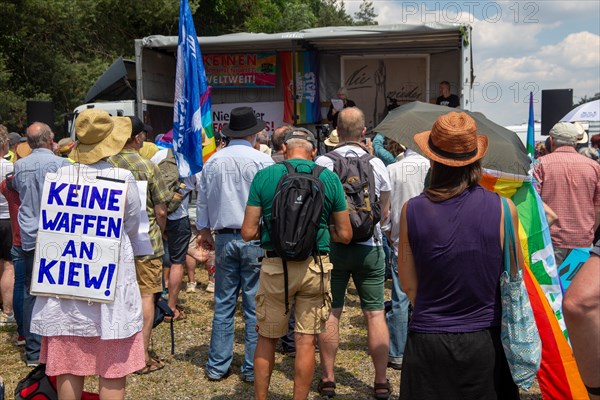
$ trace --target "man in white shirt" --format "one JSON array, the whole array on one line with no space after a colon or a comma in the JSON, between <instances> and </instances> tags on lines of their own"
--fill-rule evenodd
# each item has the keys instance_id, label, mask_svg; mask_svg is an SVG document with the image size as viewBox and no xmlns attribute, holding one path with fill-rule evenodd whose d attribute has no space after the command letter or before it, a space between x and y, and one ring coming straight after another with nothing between
<instances>
[{"instance_id":1,"label":"man in white shirt","mask_svg":"<svg viewBox=\"0 0 600 400\"><path fill-rule=\"evenodd\" d=\"M245 323L245 355L241 370L244 380L249 383L254 382L253 358L258 336L256 330L255 297L260 269L260 259L264 256L258 240L244 242L241 236L241 229L251 183L256 172L272 164L271 157L254 149L257 134L265 128L265 122L257 119L251 107L239 107L232 110L230 116L230 123L223 127L222 133L231 139L227 147L217 152L206 162L200 175L197 205L196 225L199 231L197 239L197 247L216 251L214 310L211 339L206 367L206 375L209 380L221 380L230 375L233 356L234 330L234 315L238 297L241 291L243 312ZM215 233L214 241L211 231Z\"/></svg>"}]
</instances>

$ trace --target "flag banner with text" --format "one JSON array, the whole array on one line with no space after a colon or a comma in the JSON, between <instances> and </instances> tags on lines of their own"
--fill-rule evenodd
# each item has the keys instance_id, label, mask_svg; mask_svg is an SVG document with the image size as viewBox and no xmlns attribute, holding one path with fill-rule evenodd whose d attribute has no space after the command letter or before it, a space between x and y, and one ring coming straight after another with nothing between
<instances>
[{"instance_id":1,"label":"flag banner with text","mask_svg":"<svg viewBox=\"0 0 600 400\"><path fill-rule=\"evenodd\" d=\"M273 88L276 84L276 52L264 52L262 53L224 54L206 54L202 57L205 68L208 84L216 88Z\"/></svg>"},{"instance_id":2,"label":"flag banner with text","mask_svg":"<svg viewBox=\"0 0 600 400\"><path fill-rule=\"evenodd\" d=\"M302 51L304 52L296 52L295 87L296 92L294 97L293 62L293 56L292 52L281 52L280 54L284 96L284 121L288 123L294 123L294 115L297 115L297 124L319 123L321 120L320 99L319 94L319 70L318 53L314 52Z\"/></svg>"}]
</instances>

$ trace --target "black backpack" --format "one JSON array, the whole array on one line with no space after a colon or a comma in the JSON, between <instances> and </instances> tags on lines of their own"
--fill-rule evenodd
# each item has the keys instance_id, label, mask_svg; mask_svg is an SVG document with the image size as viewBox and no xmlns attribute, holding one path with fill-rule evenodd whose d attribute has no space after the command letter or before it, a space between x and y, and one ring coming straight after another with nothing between
<instances>
[{"instance_id":1,"label":"black backpack","mask_svg":"<svg viewBox=\"0 0 600 400\"><path fill-rule=\"evenodd\" d=\"M168 301L158 293L155 296L155 308L153 326L152 328L155 328L163 322L166 316L170 318L169 323L170 327L171 343L171 354L174 355L174 348L175 344L174 339L174 320L175 314L168 305Z\"/></svg>"},{"instance_id":2,"label":"black backpack","mask_svg":"<svg viewBox=\"0 0 600 400\"><path fill-rule=\"evenodd\" d=\"M318 177L325 168L316 165L308 172L301 172L302 167L307 168L310 167L302 165L296 168L287 161L280 162L287 168L287 174L283 175L279 180L273 201L270 222L271 242L277 255L282 258L284 271L286 315L289 309L288 298L288 282L287 261L301 261L316 253L318 240L317 236L321 221L325 194L323 182Z\"/></svg>"},{"instance_id":3,"label":"black backpack","mask_svg":"<svg viewBox=\"0 0 600 400\"><path fill-rule=\"evenodd\" d=\"M354 243L367 241L372 237L376 226L381 218L380 204L375 191L375 181L373 168L369 161L375 157L369 153L359 156L353 150L349 150L344 156L333 151L324 155L334 161L334 171L338 176L342 184L344 190L352 228L353 236L351 241Z\"/></svg>"}]
</instances>

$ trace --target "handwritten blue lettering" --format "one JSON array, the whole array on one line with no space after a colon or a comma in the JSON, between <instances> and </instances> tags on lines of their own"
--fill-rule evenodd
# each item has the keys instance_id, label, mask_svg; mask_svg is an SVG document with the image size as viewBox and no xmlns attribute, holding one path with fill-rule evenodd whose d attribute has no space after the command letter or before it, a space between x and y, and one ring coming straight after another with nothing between
<instances>
[{"instance_id":1,"label":"handwritten blue lettering","mask_svg":"<svg viewBox=\"0 0 600 400\"><path fill-rule=\"evenodd\" d=\"M57 261L58 260L51 260L48 264L46 258L41 258L40 261L40 265L38 279L38 283L43 283L45 277L50 284L56 284L55 280L51 273L50 269L56 265Z\"/></svg>"}]
</instances>

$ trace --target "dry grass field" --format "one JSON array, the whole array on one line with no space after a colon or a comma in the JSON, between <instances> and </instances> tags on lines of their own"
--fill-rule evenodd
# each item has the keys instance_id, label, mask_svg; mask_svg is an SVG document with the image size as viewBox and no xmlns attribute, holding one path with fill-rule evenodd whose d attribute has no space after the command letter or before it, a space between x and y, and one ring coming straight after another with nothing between
<instances>
[{"instance_id":1,"label":"dry grass field","mask_svg":"<svg viewBox=\"0 0 600 400\"><path fill-rule=\"evenodd\" d=\"M128 378L127 399L189 399L240 400L253 398L253 387L241 379L240 368L243 358L243 324L239 309L236 318L236 341L232 376L220 382L210 382L205 377L203 367L206 362L211 329L212 311L212 295L204 291L205 284L199 285L196 294L180 294L180 302L187 315L187 319L175 322L175 355L170 355L170 338L168 324L162 324L154 330L153 347L155 353L168 364L164 369L144 376L133 375ZM337 393L336 400L354 400L371 399L374 371L366 348L366 331L355 289L350 287L347 298L347 305L341 321L341 340L336 369ZM15 346L16 332L9 327L0 329L0 374L4 379L6 387L6 399L12 399L15 386L29 371L22 359L22 349ZM276 400L291 399L293 384L293 358L278 353L271 383L270 399ZM388 368L388 376L393 388L393 398L397 397L399 392L400 372ZM529 393L522 393L522 399L542 399L536 384ZM316 389L320 372L318 362L310 399L320 399ZM93 391L97 390L97 380L90 377L86 379L86 390ZM198 270L197 277L206 280L206 272ZM386 284L386 299L390 297L389 280Z\"/></svg>"}]
</instances>

